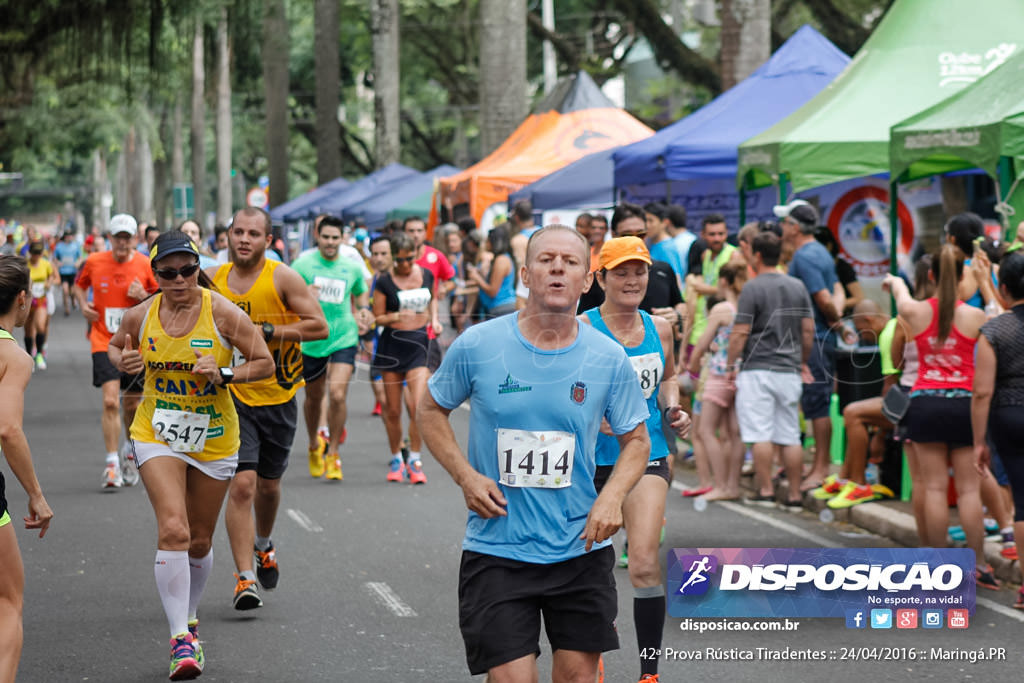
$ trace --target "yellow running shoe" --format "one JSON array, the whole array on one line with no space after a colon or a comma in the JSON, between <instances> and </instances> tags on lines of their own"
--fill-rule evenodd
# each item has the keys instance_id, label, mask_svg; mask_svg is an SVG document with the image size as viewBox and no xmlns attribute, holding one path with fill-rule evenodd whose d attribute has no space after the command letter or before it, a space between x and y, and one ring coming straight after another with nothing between
<instances>
[{"instance_id":1,"label":"yellow running shoe","mask_svg":"<svg viewBox=\"0 0 1024 683\"><path fill-rule=\"evenodd\" d=\"M867 485L860 485L852 481L848 481L840 493L827 502L828 507L832 509L843 509L851 507L864 502L871 501L876 499L876 495L873 489Z\"/></svg>"},{"instance_id":2,"label":"yellow running shoe","mask_svg":"<svg viewBox=\"0 0 1024 683\"><path fill-rule=\"evenodd\" d=\"M316 448L308 450L309 458L309 470L311 477L319 479L324 473L324 454L328 445L326 440L321 436L318 435L318 440Z\"/></svg>"},{"instance_id":3,"label":"yellow running shoe","mask_svg":"<svg viewBox=\"0 0 1024 683\"><path fill-rule=\"evenodd\" d=\"M822 500L827 500L840 494L847 482L841 480L835 475L829 475L823 482L821 486L812 490L812 495L815 499Z\"/></svg>"},{"instance_id":4,"label":"yellow running shoe","mask_svg":"<svg viewBox=\"0 0 1024 683\"><path fill-rule=\"evenodd\" d=\"M340 481L343 479L343 475L341 465L341 459L335 454L326 456L326 479Z\"/></svg>"}]
</instances>

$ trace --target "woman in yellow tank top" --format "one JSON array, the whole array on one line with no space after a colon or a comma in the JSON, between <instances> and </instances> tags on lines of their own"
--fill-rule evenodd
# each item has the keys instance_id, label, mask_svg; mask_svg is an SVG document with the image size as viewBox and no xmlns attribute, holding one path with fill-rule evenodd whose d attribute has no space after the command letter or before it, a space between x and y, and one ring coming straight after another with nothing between
<instances>
[{"instance_id":1,"label":"woman in yellow tank top","mask_svg":"<svg viewBox=\"0 0 1024 683\"><path fill-rule=\"evenodd\" d=\"M38 529L40 538L46 533L53 514L43 495L34 470L29 446L22 427L25 391L32 374L32 359L21 349L10 332L16 327L23 326L31 313L30 275L25 260L15 255L0 255L0 436L0 447L7 462L28 496L28 516L23 517L26 529ZM5 635L0 642L0 681L6 683L15 680L22 647L22 612L24 581L24 570L11 516L8 511L4 488L4 478L0 474L0 605L0 631Z\"/></svg>"},{"instance_id":2,"label":"woman in yellow tank top","mask_svg":"<svg viewBox=\"0 0 1024 683\"><path fill-rule=\"evenodd\" d=\"M142 479L157 518L158 540L155 569L158 590L171 632L170 680L193 678L203 671L204 657L196 633L196 610L212 565L211 539L228 486L236 466L239 443L237 416L226 383L257 381L273 374L274 363L261 334L241 309L208 288L209 280L200 272L198 247L183 232L172 231L159 236L150 253L152 267L162 291L127 311L109 346L110 361L123 373L145 372L144 396L131 427L132 442ZM234 368L230 367L234 347L249 361Z\"/></svg>"}]
</instances>

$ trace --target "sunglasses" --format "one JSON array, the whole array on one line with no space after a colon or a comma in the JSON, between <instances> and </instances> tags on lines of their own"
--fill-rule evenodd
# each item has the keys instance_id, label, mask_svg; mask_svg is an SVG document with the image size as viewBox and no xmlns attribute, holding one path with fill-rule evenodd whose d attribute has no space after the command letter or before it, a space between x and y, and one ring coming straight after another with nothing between
<instances>
[{"instance_id":1,"label":"sunglasses","mask_svg":"<svg viewBox=\"0 0 1024 683\"><path fill-rule=\"evenodd\" d=\"M393 260L397 263L407 263L415 261L415 257L394 257Z\"/></svg>"},{"instance_id":2,"label":"sunglasses","mask_svg":"<svg viewBox=\"0 0 1024 683\"><path fill-rule=\"evenodd\" d=\"M200 267L198 263L194 263L178 269L168 268L154 269L154 274L162 279L170 281L177 279L179 275L184 278L188 278L197 272Z\"/></svg>"}]
</instances>

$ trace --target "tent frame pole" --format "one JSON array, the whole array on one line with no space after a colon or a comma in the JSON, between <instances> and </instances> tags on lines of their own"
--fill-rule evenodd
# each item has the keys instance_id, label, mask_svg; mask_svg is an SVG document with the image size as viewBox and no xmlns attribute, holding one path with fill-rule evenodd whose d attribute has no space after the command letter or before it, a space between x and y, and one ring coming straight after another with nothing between
<instances>
[{"instance_id":1,"label":"tent frame pole","mask_svg":"<svg viewBox=\"0 0 1024 683\"><path fill-rule=\"evenodd\" d=\"M746 223L746 189L747 179L745 174L739 187L739 224L738 228L742 228Z\"/></svg>"},{"instance_id":2,"label":"tent frame pole","mask_svg":"<svg viewBox=\"0 0 1024 683\"><path fill-rule=\"evenodd\" d=\"M890 247L889 251L890 267L890 273L898 276L898 268L897 261L898 251L897 246L900 233L898 204L899 200L899 177L890 179L889 208L890 234ZM911 482L908 464L904 454L903 458L900 497L902 501L907 502L911 497ZM891 298L891 315L895 318L897 314L895 300Z\"/></svg>"},{"instance_id":3,"label":"tent frame pole","mask_svg":"<svg viewBox=\"0 0 1024 683\"><path fill-rule=\"evenodd\" d=\"M1001 200L1004 204L1008 204L1010 199L1009 194L1013 188L1014 180L1016 177L1014 160L1010 157L1005 156L1001 156L997 168L997 176L996 181L999 187ZM1000 213L1000 218L1003 225L1003 237L1005 242L1011 242L1015 240L1017 231L1016 225L1011 222L1009 215Z\"/></svg>"},{"instance_id":4,"label":"tent frame pole","mask_svg":"<svg viewBox=\"0 0 1024 683\"><path fill-rule=\"evenodd\" d=\"M783 172L779 174L779 204L787 204L788 189L789 181L787 173Z\"/></svg>"}]
</instances>

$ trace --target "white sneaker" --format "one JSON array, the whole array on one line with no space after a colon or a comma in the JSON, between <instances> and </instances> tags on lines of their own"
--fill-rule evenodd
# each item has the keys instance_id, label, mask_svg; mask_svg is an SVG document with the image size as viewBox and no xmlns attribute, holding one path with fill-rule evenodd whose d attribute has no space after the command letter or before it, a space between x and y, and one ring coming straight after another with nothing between
<instances>
[{"instance_id":1,"label":"white sneaker","mask_svg":"<svg viewBox=\"0 0 1024 683\"><path fill-rule=\"evenodd\" d=\"M38 353L35 358L35 364L38 369L43 370L47 370L47 365L44 356L40 353Z\"/></svg>"},{"instance_id":2,"label":"white sneaker","mask_svg":"<svg viewBox=\"0 0 1024 683\"><path fill-rule=\"evenodd\" d=\"M103 476L103 489L119 488L123 486L123 480L119 464L106 464Z\"/></svg>"}]
</instances>

